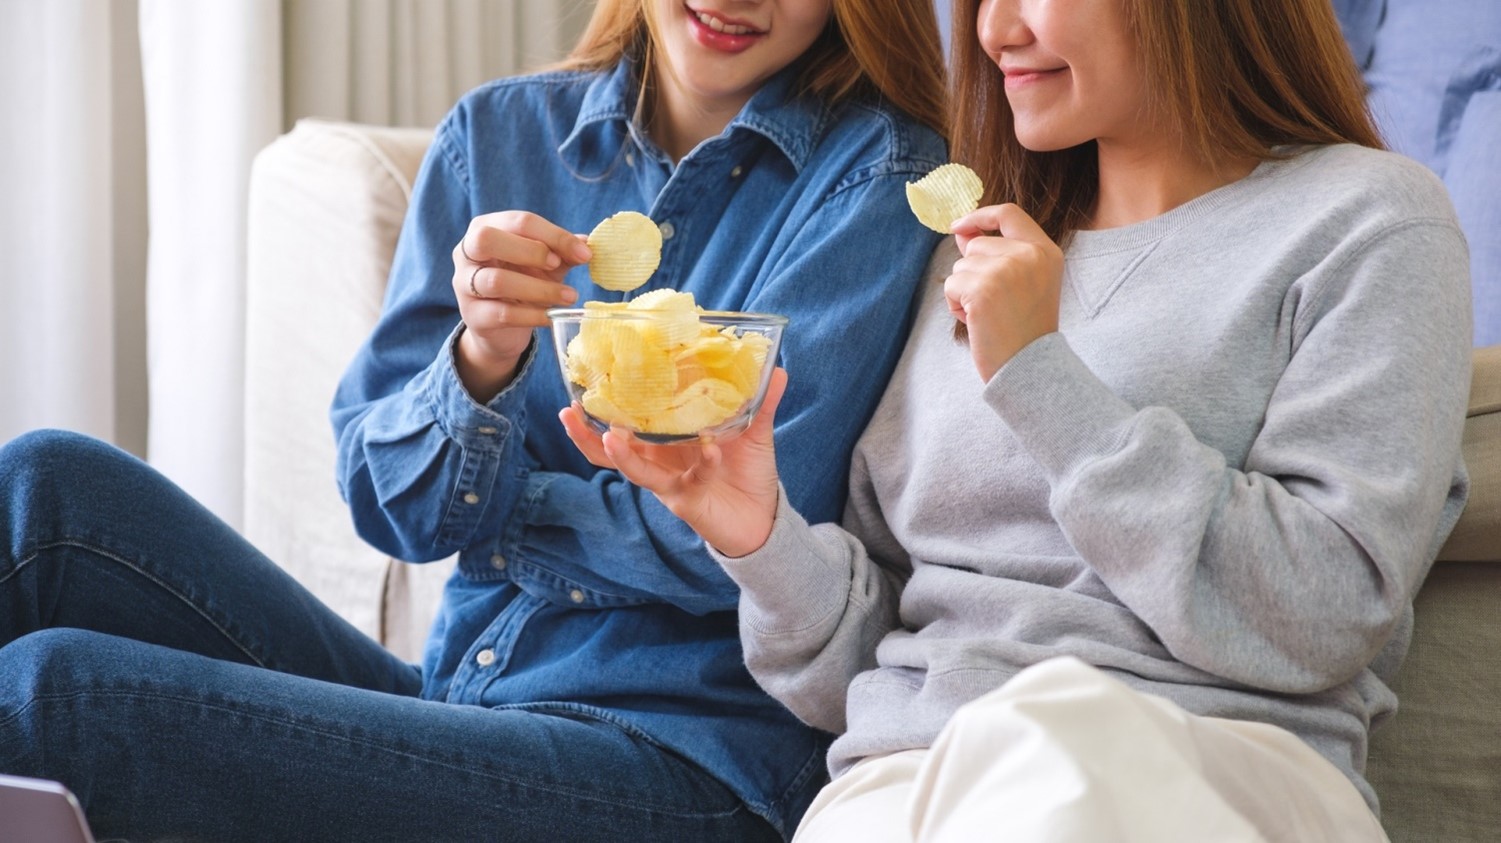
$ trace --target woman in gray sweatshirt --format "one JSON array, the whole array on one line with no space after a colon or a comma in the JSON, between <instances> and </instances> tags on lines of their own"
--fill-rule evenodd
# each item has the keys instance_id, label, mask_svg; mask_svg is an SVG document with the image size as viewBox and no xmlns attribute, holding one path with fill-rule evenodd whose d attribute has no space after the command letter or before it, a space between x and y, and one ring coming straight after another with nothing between
<instances>
[{"instance_id":1,"label":"woman in gray sweatshirt","mask_svg":"<svg viewBox=\"0 0 1501 843\"><path fill-rule=\"evenodd\" d=\"M942 839L943 815L988 802L987 829L1049 829L1004 840L1162 839L1177 832L1145 832L1129 806L1143 802L1166 814L1223 802L1219 819L1192 813L1196 839L1382 840L1375 795L1362 776L1369 732L1396 709L1389 685L1409 642L1413 598L1467 497L1460 443L1470 369L1468 250L1440 181L1419 164L1384 151L1363 107L1359 79L1326 0L1219 0L1215 2L967 0L955 6L955 157L981 174L989 204L953 223L954 238L936 252L902 361L856 451L843 523L810 525L788 506L778 482L769 421L785 377L779 373L755 426L739 438L698 448L650 447L618 431L594 437L571 408L562 417L583 453L654 492L701 534L742 589L741 627L751 673L804 721L838 735L828 757L834 779L799 831L806 838ZM1068 741L1135 708L1175 722L1164 731ZM978 704L990 738L951 734L960 708ZM1079 688L1113 702L1050 719ZM858 799L873 792L897 806L895 818ZM1189 786L1164 771L1175 763L1198 771ZM1005 717L1031 717L1032 728L1005 727ZM1177 748L1173 764L1153 760L1165 745ZM1297 812L1273 807L1306 793Z\"/></svg>"}]
</instances>

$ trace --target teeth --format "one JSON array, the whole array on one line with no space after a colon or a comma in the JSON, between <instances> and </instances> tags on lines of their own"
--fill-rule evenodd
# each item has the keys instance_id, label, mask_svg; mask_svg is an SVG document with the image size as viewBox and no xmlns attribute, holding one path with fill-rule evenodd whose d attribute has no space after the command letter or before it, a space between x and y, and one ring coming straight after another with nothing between
<instances>
[{"instance_id":1,"label":"teeth","mask_svg":"<svg viewBox=\"0 0 1501 843\"><path fill-rule=\"evenodd\" d=\"M717 32L734 35L746 35L756 33L755 29L748 27L736 25L728 25L718 18L702 12L695 12L694 14L700 22Z\"/></svg>"}]
</instances>

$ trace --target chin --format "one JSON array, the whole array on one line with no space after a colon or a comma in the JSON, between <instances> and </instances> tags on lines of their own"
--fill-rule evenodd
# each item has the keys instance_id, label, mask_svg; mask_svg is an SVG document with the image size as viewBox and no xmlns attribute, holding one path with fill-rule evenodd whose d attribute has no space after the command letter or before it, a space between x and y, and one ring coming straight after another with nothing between
<instances>
[{"instance_id":1,"label":"chin","mask_svg":"<svg viewBox=\"0 0 1501 843\"><path fill-rule=\"evenodd\" d=\"M1068 149L1089 141L1091 138L1082 138L1039 129L1028 130L1021 128L1014 128L1014 135L1022 147L1032 152L1054 152Z\"/></svg>"}]
</instances>

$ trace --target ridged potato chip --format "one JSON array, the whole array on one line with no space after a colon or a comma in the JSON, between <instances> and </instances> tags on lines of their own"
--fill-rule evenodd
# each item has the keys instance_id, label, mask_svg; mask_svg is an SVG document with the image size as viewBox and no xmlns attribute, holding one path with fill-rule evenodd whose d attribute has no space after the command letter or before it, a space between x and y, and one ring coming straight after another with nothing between
<instances>
[{"instance_id":1,"label":"ridged potato chip","mask_svg":"<svg viewBox=\"0 0 1501 843\"><path fill-rule=\"evenodd\" d=\"M771 340L759 334L701 324L692 294L658 289L625 304L588 304L577 335L567 343L564 366L567 379L586 388L581 400L585 412L607 423L625 425L649 434L690 435L715 426L736 415L757 392ZM638 313L645 318L621 318L615 313Z\"/></svg>"},{"instance_id":2,"label":"ridged potato chip","mask_svg":"<svg viewBox=\"0 0 1501 843\"><path fill-rule=\"evenodd\" d=\"M963 164L949 163L935 169L917 181L906 184L907 199L912 212L923 225L939 233L948 234L953 221L975 210L983 194L983 185L978 175Z\"/></svg>"},{"instance_id":3,"label":"ridged potato chip","mask_svg":"<svg viewBox=\"0 0 1501 843\"><path fill-rule=\"evenodd\" d=\"M592 253L588 268L595 285L614 291L631 291L643 285L659 266L662 246L661 232L651 219L640 213L627 211L617 213L600 222L587 237L587 244Z\"/></svg>"}]
</instances>

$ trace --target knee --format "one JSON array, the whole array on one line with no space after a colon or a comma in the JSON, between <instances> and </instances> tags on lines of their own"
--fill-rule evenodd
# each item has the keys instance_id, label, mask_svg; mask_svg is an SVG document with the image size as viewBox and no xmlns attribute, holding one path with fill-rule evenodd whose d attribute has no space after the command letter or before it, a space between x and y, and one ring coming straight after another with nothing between
<instances>
[{"instance_id":1,"label":"knee","mask_svg":"<svg viewBox=\"0 0 1501 843\"><path fill-rule=\"evenodd\" d=\"M0 446L0 474L9 481L11 477L27 477L57 469L70 470L82 464L93 466L119 452L116 448L100 440L71 431L52 429L42 429L25 433Z\"/></svg>"},{"instance_id":2,"label":"knee","mask_svg":"<svg viewBox=\"0 0 1501 843\"><path fill-rule=\"evenodd\" d=\"M0 687L0 718L14 717L39 698L66 695L77 690L80 671L87 671L88 655L97 651L97 645L104 636L100 633L70 628L53 628L28 633L0 647L0 675L6 678Z\"/></svg>"},{"instance_id":3,"label":"knee","mask_svg":"<svg viewBox=\"0 0 1501 843\"><path fill-rule=\"evenodd\" d=\"M94 704L89 693L92 683L89 675L99 669L96 645L111 637L79 629L58 628L29 633L0 647L0 744L0 770L17 775L66 780L75 771L70 765L79 764L88 770L89 754L108 742L109 721L86 716Z\"/></svg>"},{"instance_id":4,"label":"knee","mask_svg":"<svg viewBox=\"0 0 1501 843\"><path fill-rule=\"evenodd\" d=\"M43 514L55 508L52 504L57 496L73 496L84 492L83 487L112 482L110 478L140 462L125 452L101 440L69 431L47 429L28 432L0 446L0 513L8 510L14 514Z\"/></svg>"}]
</instances>

